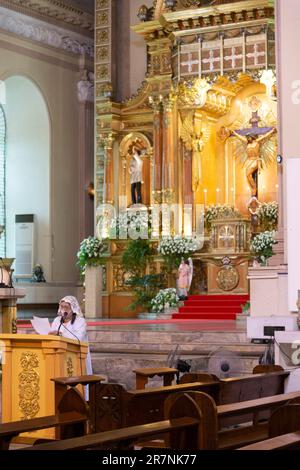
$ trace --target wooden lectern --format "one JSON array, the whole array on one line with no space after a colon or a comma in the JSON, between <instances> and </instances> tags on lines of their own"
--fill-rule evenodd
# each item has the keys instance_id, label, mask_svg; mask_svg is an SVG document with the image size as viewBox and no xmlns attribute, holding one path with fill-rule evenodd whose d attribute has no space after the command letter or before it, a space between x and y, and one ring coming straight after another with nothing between
<instances>
[{"instance_id":1,"label":"wooden lectern","mask_svg":"<svg viewBox=\"0 0 300 470\"><path fill-rule=\"evenodd\" d=\"M0 337L0 349L2 353L2 423L56 414L55 413L55 385L51 379L58 377L68 377L85 375L86 371L85 361L88 349L87 343L72 340L58 336L3 334ZM54 429L48 429L26 436L37 438L55 438Z\"/></svg>"}]
</instances>

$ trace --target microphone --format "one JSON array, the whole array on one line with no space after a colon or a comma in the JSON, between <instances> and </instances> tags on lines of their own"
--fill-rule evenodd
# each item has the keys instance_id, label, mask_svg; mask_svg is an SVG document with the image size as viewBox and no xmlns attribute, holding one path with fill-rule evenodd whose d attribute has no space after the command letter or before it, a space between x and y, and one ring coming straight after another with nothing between
<instances>
[{"instance_id":1,"label":"microphone","mask_svg":"<svg viewBox=\"0 0 300 470\"><path fill-rule=\"evenodd\" d=\"M68 314L66 313L68 312L64 312L62 316L61 315L60 323L57 333L58 336L60 331L62 324L63 326L64 321Z\"/></svg>"}]
</instances>

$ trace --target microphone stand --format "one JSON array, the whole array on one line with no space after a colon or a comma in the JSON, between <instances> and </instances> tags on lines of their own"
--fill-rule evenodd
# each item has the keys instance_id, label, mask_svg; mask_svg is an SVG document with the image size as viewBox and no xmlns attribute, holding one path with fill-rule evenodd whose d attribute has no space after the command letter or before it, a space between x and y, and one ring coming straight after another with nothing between
<instances>
[{"instance_id":1,"label":"microphone stand","mask_svg":"<svg viewBox=\"0 0 300 470\"><path fill-rule=\"evenodd\" d=\"M62 316L60 322L59 328L58 329L57 334L59 337L59 333L62 326L64 322L64 318L66 317Z\"/></svg>"}]
</instances>

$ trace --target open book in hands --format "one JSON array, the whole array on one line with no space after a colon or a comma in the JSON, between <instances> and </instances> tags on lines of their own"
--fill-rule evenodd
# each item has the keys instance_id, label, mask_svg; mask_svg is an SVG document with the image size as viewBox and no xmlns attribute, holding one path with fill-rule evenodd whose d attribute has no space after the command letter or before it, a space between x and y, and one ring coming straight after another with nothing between
<instances>
[{"instance_id":1,"label":"open book in hands","mask_svg":"<svg viewBox=\"0 0 300 470\"><path fill-rule=\"evenodd\" d=\"M51 330L51 326L49 321L48 318L44 318L33 316L33 318L31 321L31 323L36 333L40 334L41 335L47 335L49 334Z\"/></svg>"}]
</instances>

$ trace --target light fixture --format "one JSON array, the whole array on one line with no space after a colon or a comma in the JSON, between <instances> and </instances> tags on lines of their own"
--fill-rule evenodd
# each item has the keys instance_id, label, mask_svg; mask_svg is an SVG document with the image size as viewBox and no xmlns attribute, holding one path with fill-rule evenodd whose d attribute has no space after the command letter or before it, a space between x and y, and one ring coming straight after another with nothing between
<instances>
[{"instance_id":1,"label":"light fixture","mask_svg":"<svg viewBox=\"0 0 300 470\"><path fill-rule=\"evenodd\" d=\"M87 188L87 192L90 199L93 200L94 200L95 192L94 183L92 182L90 182Z\"/></svg>"},{"instance_id":2,"label":"light fixture","mask_svg":"<svg viewBox=\"0 0 300 470\"><path fill-rule=\"evenodd\" d=\"M178 0L165 0L165 4L166 8L172 10L176 7L177 1Z\"/></svg>"},{"instance_id":3,"label":"light fixture","mask_svg":"<svg viewBox=\"0 0 300 470\"><path fill-rule=\"evenodd\" d=\"M148 20L149 12L149 11L146 5L142 5L139 9L139 10L137 15L140 20L144 22Z\"/></svg>"}]
</instances>

